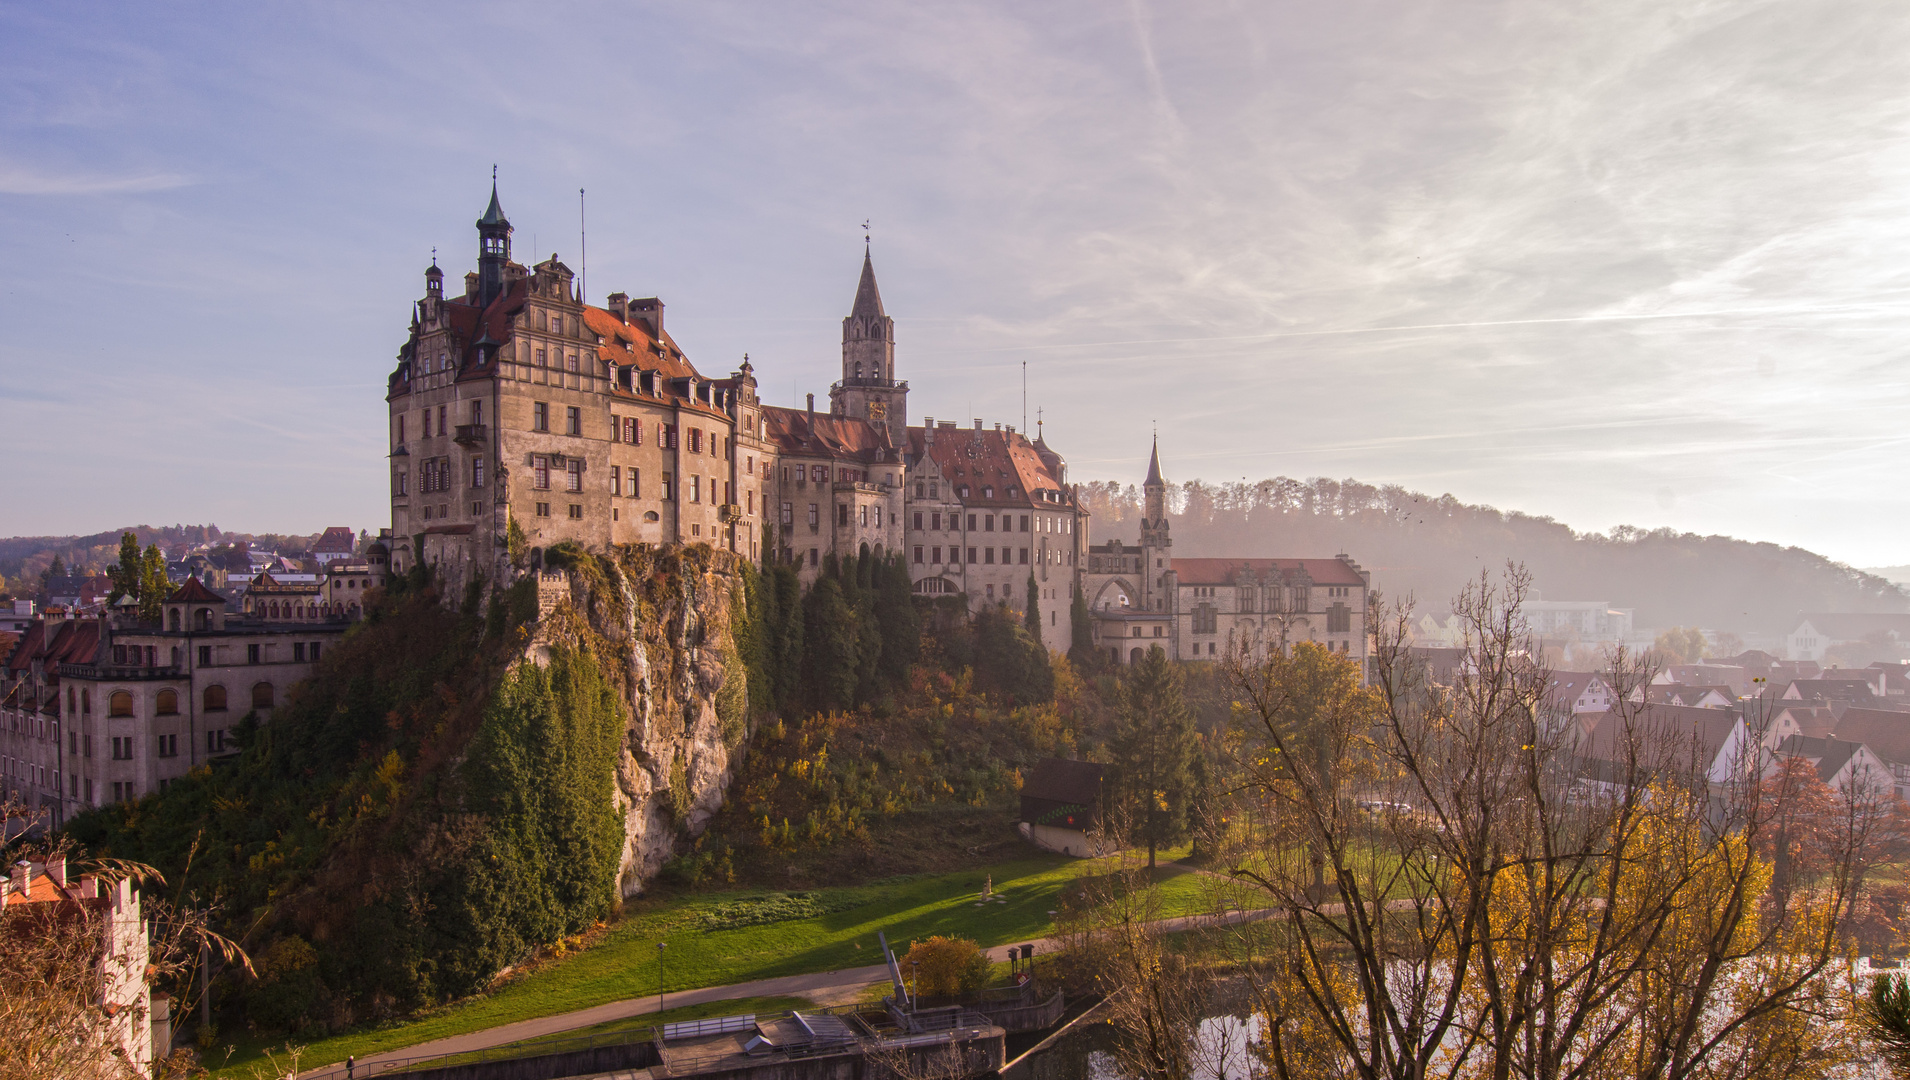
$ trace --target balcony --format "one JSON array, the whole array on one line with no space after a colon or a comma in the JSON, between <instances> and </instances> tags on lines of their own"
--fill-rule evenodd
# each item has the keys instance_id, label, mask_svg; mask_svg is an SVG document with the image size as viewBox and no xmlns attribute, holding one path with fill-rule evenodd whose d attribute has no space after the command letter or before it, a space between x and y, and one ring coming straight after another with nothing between
<instances>
[{"instance_id":1,"label":"balcony","mask_svg":"<svg viewBox=\"0 0 1910 1080\"><path fill-rule=\"evenodd\" d=\"M488 440L488 430L485 425L477 424L457 425L454 430L454 442L461 445L470 446L484 445Z\"/></svg>"},{"instance_id":2,"label":"balcony","mask_svg":"<svg viewBox=\"0 0 1910 1080\"><path fill-rule=\"evenodd\" d=\"M725 523L732 523L740 521L744 517L742 507L737 504L724 504L720 507L719 514L720 520Z\"/></svg>"}]
</instances>

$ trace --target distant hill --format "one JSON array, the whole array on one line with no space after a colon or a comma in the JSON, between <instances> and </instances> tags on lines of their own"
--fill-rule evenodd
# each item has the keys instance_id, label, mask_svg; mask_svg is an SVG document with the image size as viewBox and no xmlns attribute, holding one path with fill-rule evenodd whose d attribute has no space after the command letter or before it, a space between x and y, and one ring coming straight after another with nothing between
<instances>
[{"instance_id":1,"label":"distant hill","mask_svg":"<svg viewBox=\"0 0 1910 1080\"><path fill-rule=\"evenodd\" d=\"M1635 626L1695 625L1744 635L1788 633L1799 611L1910 612L1910 594L1881 575L1846 566L1801 548L1658 529L1614 528L1609 534L1577 532L1549 518L1463 503L1453 498L1347 481L1274 479L1214 486L1197 480L1173 488L1170 516L1175 555L1190 557L1350 554L1373 573L1375 587L1389 597L1415 596L1421 611L1444 612L1451 598L1482 569L1498 572L1508 559L1525 564L1544 600L1600 600L1635 610ZM1095 540L1137 540L1141 494L1135 486L1103 482L1083 485Z\"/></svg>"},{"instance_id":2,"label":"distant hill","mask_svg":"<svg viewBox=\"0 0 1910 1080\"><path fill-rule=\"evenodd\" d=\"M1898 565L1894 566L1862 568L1862 572L1883 578L1899 585L1910 584L1910 565Z\"/></svg>"}]
</instances>

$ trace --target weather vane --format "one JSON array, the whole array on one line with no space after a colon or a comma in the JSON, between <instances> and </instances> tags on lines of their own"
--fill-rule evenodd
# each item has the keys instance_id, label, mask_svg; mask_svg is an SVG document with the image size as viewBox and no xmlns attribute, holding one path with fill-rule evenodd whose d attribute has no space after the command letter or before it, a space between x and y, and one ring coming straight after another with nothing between
<instances>
[{"instance_id":1,"label":"weather vane","mask_svg":"<svg viewBox=\"0 0 1910 1080\"><path fill-rule=\"evenodd\" d=\"M866 219L861 225L865 232L865 250L869 247L871 241L870 226L870 219Z\"/></svg>"}]
</instances>

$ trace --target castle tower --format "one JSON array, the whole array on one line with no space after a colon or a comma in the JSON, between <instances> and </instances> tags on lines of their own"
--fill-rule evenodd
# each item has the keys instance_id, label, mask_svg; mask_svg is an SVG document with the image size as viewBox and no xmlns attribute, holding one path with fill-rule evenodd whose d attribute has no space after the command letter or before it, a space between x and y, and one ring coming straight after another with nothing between
<instances>
[{"instance_id":1,"label":"castle tower","mask_svg":"<svg viewBox=\"0 0 1910 1080\"><path fill-rule=\"evenodd\" d=\"M906 405L907 383L895 380L893 320L885 314L869 256L867 251L851 313L843 320L842 379L831 388L831 411L837 415L859 417L886 427L893 445L902 446L906 439Z\"/></svg>"},{"instance_id":2,"label":"castle tower","mask_svg":"<svg viewBox=\"0 0 1910 1080\"><path fill-rule=\"evenodd\" d=\"M505 268L510 261L510 238L513 228L502 211L498 197L494 170L493 189L488 207L484 214L475 224L480 236L479 285L478 303L480 307L487 306L502 291Z\"/></svg>"},{"instance_id":3,"label":"castle tower","mask_svg":"<svg viewBox=\"0 0 1910 1080\"><path fill-rule=\"evenodd\" d=\"M1140 541L1143 556L1142 589L1142 606L1149 610L1169 610L1175 594L1171 564L1171 539L1165 505L1166 484L1161 474L1158 457L1158 439L1156 435L1144 484L1144 512L1140 527Z\"/></svg>"}]
</instances>

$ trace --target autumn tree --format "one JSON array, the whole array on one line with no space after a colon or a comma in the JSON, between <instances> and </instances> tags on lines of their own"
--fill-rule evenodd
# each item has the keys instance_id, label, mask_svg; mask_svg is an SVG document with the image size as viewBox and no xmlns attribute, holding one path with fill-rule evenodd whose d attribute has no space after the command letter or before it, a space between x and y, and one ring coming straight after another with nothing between
<instances>
[{"instance_id":1,"label":"autumn tree","mask_svg":"<svg viewBox=\"0 0 1910 1080\"><path fill-rule=\"evenodd\" d=\"M1454 601L1468 657L1442 685L1410 645L1411 606L1377 607L1371 708L1358 708L1336 680L1323 683L1343 704L1318 708L1305 653L1234 662L1237 763L1257 817L1252 843L1229 855L1240 907L1272 908L1277 918L1236 935L1264 1021L1264 1063L1273 1077L1740 1078L1823 1074L1855 1051L1835 976L1888 807L1866 784L1837 793L1830 814L1799 804L1805 788L1771 772L1735 714L1703 730L1628 699L1654 670L1621 652L1605 674L1619 702L1592 725L1548 705L1549 674L1532 646L1521 611L1528 581L1516 567L1498 584L1483 577ZM1778 890L1770 851L1808 818L1813 862Z\"/></svg>"},{"instance_id":2,"label":"autumn tree","mask_svg":"<svg viewBox=\"0 0 1910 1080\"><path fill-rule=\"evenodd\" d=\"M1704 658L1708 650L1708 644L1702 631L1697 627L1674 626L1658 635L1653 646L1668 663L1695 664Z\"/></svg>"}]
</instances>

